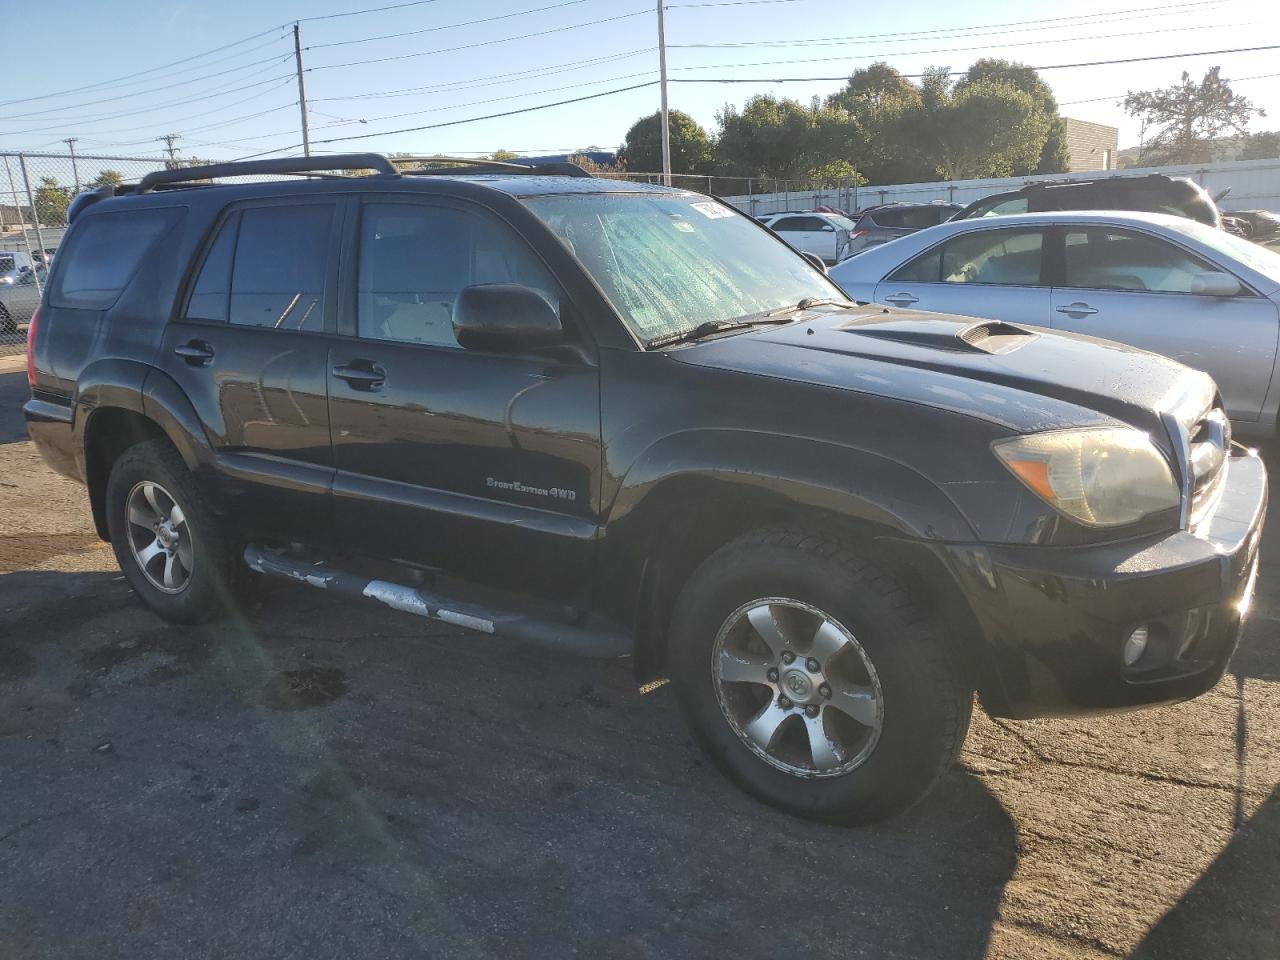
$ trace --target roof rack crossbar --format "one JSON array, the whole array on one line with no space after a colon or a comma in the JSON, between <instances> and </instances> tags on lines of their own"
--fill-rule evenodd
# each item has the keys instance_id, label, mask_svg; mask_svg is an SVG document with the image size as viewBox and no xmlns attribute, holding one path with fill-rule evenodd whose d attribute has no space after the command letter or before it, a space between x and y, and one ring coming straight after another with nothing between
<instances>
[{"instance_id":1,"label":"roof rack crossbar","mask_svg":"<svg viewBox=\"0 0 1280 960\"><path fill-rule=\"evenodd\" d=\"M342 169L373 169L382 174L396 175L398 171L386 155L375 153L356 153L317 157L301 157L232 162L151 172L139 181L135 194L149 193L155 186L231 176L285 174Z\"/></svg>"}]
</instances>

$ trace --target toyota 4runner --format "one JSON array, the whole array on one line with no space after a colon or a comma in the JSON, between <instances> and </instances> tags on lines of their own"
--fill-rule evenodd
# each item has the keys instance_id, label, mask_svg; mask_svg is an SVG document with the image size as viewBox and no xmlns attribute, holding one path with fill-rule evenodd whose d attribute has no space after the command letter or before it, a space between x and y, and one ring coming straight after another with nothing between
<instances>
[{"instance_id":1,"label":"toyota 4runner","mask_svg":"<svg viewBox=\"0 0 1280 960\"><path fill-rule=\"evenodd\" d=\"M251 570L461 626L590 656L632 656L639 678L671 677L692 730L724 773L760 798L800 815L865 823L897 812L925 793L958 754L976 690L989 714L1017 718L1108 711L1195 697L1216 683L1231 656L1251 593L1268 484L1260 459L1234 444L1212 380L1170 360L1111 343L1020 326L857 304L769 230L714 199L658 186L594 179L575 168L491 164L401 172L378 154L170 170L78 198L29 339L29 431L50 466L87 484L94 521L139 597L162 618L192 623L225 613Z\"/></svg>"}]
</instances>

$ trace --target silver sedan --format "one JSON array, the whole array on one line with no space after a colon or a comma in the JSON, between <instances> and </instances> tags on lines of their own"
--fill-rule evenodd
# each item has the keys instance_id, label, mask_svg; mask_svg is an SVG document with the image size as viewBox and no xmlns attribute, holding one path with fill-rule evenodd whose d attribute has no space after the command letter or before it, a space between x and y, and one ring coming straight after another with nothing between
<instances>
[{"instance_id":1,"label":"silver sedan","mask_svg":"<svg viewBox=\"0 0 1280 960\"><path fill-rule=\"evenodd\" d=\"M9 278L0 283L0 333L14 333L19 325L27 323L40 303L45 277L45 270L40 267L39 274L40 283L38 286L33 272L27 271L15 279Z\"/></svg>"},{"instance_id":2,"label":"silver sedan","mask_svg":"<svg viewBox=\"0 0 1280 960\"><path fill-rule=\"evenodd\" d=\"M1236 431L1265 437L1276 435L1280 400L1280 377L1275 377L1280 336L1280 254L1188 219L1160 214L1108 212L1055 212L947 222L869 250L831 268L830 275L854 299L1040 326L1123 342L1168 356L1209 373L1217 383Z\"/></svg>"}]
</instances>

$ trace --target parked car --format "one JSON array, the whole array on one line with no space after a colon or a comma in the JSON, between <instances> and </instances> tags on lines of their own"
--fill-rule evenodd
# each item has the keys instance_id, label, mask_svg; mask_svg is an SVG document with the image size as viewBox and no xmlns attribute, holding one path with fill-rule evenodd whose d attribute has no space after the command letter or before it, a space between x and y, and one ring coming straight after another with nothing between
<instances>
[{"instance_id":1,"label":"parked car","mask_svg":"<svg viewBox=\"0 0 1280 960\"><path fill-rule=\"evenodd\" d=\"M1240 235L1259 243L1266 243L1276 240L1280 233L1280 215L1264 210L1241 210L1223 214L1224 220L1230 219L1236 224Z\"/></svg>"},{"instance_id":2,"label":"parked car","mask_svg":"<svg viewBox=\"0 0 1280 960\"><path fill-rule=\"evenodd\" d=\"M797 250L815 255L829 265L836 263L846 249L853 226L853 222L840 214L810 212L769 214L758 219Z\"/></svg>"},{"instance_id":3,"label":"parked car","mask_svg":"<svg viewBox=\"0 0 1280 960\"><path fill-rule=\"evenodd\" d=\"M1086 213L1027 214L951 222L889 244L839 265L831 274L852 297L897 305L1042 326L1123 342L1166 355L1209 373L1220 386L1228 414L1241 433L1274 436L1280 404L1280 377L1274 376L1280 327L1280 254L1185 218L1158 214Z\"/></svg>"},{"instance_id":4,"label":"parked car","mask_svg":"<svg viewBox=\"0 0 1280 960\"><path fill-rule=\"evenodd\" d=\"M872 247L928 227L934 226L950 219L963 208L960 204L938 203L894 203L868 209L857 218L847 246L843 252L844 257L852 256Z\"/></svg>"},{"instance_id":5,"label":"parked car","mask_svg":"<svg viewBox=\"0 0 1280 960\"><path fill-rule=\"evenodd\" d=\"M76 204L48 293L29 335L29 433L53 469L86 483L94 522L138 596L160 616L183 623L224 615L248 569L476 631L422 697L460 705L485 699L485 660L502 652L485 634L598 657L633 656L638 679L668 676L692 729L716 764L747 791L798 815L865 822L896 813L926 792L960 751L976 687L989 713L1018 718L1124 709L1194 697L1216 684L1232 654L1252 586L1268 484L1262 462L1231 442L1211 378L1135 348L1019 326L859 305L777 236L721 202L686 191L515 166L399 172L383 155L359 155L237 163L148 173L133 192ZM263 177L329 168L376 170L377 176L265 181Z\"/></svg>"},{"instance_id":6,"label":"parked car","mask_svg":"<svg viewBox=\"0 0 1280 960\"><path fill-rule=\"evenodd\" d=\"M0 283L15 281L25 272L30 271L34 266L31 258L26 252L12 251L0 251Z\"/></svg>"},{"instance_id":7,"label":"parked car","mask_svg":"<svg viewBox=\"0 0 1280 960\"><path fill-rule=\"evenodd\" d=\"M954 216L959 220L1011 214L1077 210L1118 210L1163 213L1189 218L1213 227L1220 227L1220 214L1214 199L1201 187L1189 179L1158 174L1139 176L1113 176L1091 179L1032 182L1018 190L989 196L970 204Z\"/></svg>"},{"instance_id":8,"label":"parked car","mask_svg":"<svg viewBox=\"0 0 1280 960\"><path fill-rule=\"evenodd\" d=\"M10 279L0 283L0 333L13 333L17 331L18 325L29 320L40 302L43 285L47 276L47 271L42 265L33 270L27 270L20 274L16 280Z\"/></svg>"}]
</instances>

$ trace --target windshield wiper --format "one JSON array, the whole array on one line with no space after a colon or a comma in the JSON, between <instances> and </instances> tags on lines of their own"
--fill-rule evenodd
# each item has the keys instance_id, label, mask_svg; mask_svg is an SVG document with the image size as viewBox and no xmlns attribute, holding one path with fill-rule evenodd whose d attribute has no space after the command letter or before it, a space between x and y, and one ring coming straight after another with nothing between
<instances>
[{"instance_id":1,"label":"windshield wiper","mask_svg":"<svg viewBox=\"0 0 1280 960\"><path fill-rule=\"evenodd\" d=\"M791 314L817 306L835 306L849 309L855 305L850 302L808 297L792 304L771 310L733 320L719 321L706 321L689 330L657 337L645 342L645 348L649 349L684 342L691 342L725 331L748 328L755 325L776 324L788 322Z\"/></svg>"}]
</instances>

